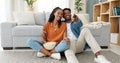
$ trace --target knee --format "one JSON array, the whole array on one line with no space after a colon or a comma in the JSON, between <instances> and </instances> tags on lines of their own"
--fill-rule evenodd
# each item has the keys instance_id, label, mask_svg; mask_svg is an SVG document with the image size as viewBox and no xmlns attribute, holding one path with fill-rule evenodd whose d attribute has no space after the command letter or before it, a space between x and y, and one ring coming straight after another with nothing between
<instances>
[{"instance_id":1,"label":"knee","mask_svg":"<svg viewBox=\"0 0 120 63\"><path fill-rule=\"evenodd\" d=\"M88 32L91 31L87 28L83 28L82 31L84 32Z\"/></svg>"},{"instance_id":2,"label":"knee","mask_svg":"<svg viewBox=\"0 0 120 63\"><path fill-rule=\"evenodd\" d=\"M27 42L28 45L30 45L35 41L32 39L28 39Z\"/></svg>"},{"instance_id":3,"label":"knee","mask_svg":"<svg viewBox=\"0 0 120 63\"><path fill-rule=\"evenodd\" d=\"M60 44L62 46L66 48L67 49L71 48L69 47L71 46L67 44L65 40L62 40Z\"/></svg>"},{"instance_id":4,"label":"knee","mask_svg":"<svg viewBox=\"0 0 120 63\"><path fill-rule=\"evenodd\" d=\"M66 56L71 56L76 54L72 51L74 50L66 50L65 53Z\"/></svg>"},{"instance_id":5,"label":"knee","mask_svg":"<svg viewBox=\"0 0 120 63\"><path fill-rule=\"evenodd\" d=\"M67 41L63 40L60 42L66 44L66 42Z\"/></svg>"},{"instance_id":6,"label":"knee","mask_svg":"<svg viewBox=\"0 0 120 63\"><path fill-rule=\"evenodd\" d=\"M86 31L90 30L88 28L83 28L82 30Z\"/></svg>"}]
</instances>

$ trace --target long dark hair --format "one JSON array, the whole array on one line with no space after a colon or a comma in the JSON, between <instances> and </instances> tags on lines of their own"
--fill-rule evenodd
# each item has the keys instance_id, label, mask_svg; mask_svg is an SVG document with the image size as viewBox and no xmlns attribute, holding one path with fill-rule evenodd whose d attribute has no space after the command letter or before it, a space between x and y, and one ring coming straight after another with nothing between
<instances>
[{"instance_id":1,"label":"long dark hair","mask_svg":"<svg viewBox=\"0 0 120 63\"><path fill-rule=\"evenodd\" d=\"M48 22L53 22L55 17L54 14L57 10L63 10L59 7L55 7L57 8L54 8L49 17ZM58 26L59 28L61 24L61 20L59 20L58 22Z\"/></svg>"}]
</instances>

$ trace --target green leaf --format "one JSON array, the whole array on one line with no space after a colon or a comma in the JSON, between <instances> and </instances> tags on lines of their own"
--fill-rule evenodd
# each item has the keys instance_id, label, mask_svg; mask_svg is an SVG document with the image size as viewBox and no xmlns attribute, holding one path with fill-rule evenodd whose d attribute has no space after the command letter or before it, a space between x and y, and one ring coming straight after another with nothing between
<instances>
[{"instance_id":1,"label":"green leaf","mask_svg":"<svg viewBox=\"0 0 120 63\"><path fill-rule=\"evenodd\" d=\"M79 13L81 11L82 11L83 2L82 4L81 1L82 0L75 0L75 10Z\"/></svg>"}]
</instances>

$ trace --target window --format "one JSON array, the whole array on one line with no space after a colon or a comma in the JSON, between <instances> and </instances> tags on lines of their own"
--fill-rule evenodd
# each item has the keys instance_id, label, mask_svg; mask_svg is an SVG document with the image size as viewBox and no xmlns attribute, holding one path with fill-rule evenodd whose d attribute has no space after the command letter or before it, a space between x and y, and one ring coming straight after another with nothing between
<instances>
[{"instance_id":1,"label":"window","mask_svg":"<svg viewBox=\"0 0 120 63\"><path fill-rule=\"evenodd\" d=\"M37 3L37 8L38 12L44 12L42 11L48 12L50 12L54 9L52 8L58 7L62 8L62 9L67 7L68 9L69 5L69 0L38 0Z\"/></svg>"}]
</instances>

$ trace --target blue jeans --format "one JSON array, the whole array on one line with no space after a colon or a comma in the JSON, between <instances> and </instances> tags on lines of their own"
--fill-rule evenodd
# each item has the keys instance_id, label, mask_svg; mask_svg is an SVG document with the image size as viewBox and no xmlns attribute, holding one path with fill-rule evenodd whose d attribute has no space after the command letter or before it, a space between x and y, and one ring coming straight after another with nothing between
<instances>
[{"instance_id":1,"label":"blue jeans","mask_svg":"<svg viewBox=\"0 0 120 63\"><path fill-rule=\"evenodd\" d=\"M27 42L29 46L33 49L37 51L42 51L40 50L44 47L43 46L39 41L31 39L30 38ZM56 52L62 52L70 48L70 45L67 45L66 41L64 40L62 40L55 48Z\"/></svg>"}]
</instances>

